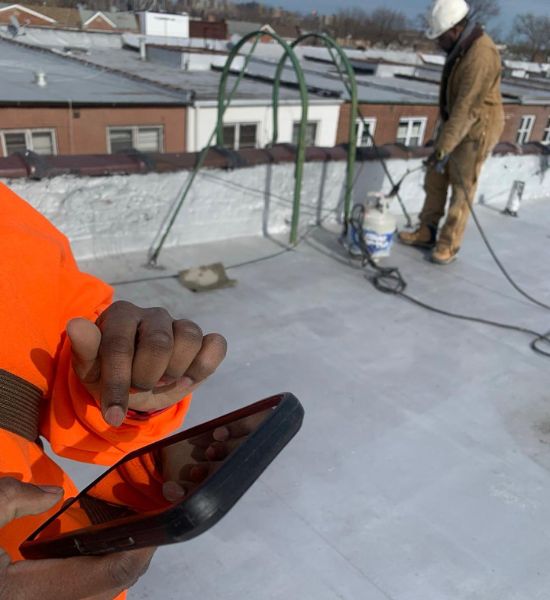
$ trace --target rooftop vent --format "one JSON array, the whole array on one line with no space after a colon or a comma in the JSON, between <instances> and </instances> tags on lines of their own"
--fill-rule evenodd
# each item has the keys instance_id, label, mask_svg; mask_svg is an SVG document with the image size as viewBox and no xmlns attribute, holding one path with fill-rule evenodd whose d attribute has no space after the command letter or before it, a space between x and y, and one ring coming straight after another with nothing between
<instances>
[{"instance_id":1,"label":"rooftop vent","mask_svg":"<svg viewBox=\"0 0 550 600\"><path fill-rule=\"evenodd\" d=\"M42 71L38 71L36 72L35 73L35 78L34 83L40 87L46 87L47 85L46 73Z\"/></svg>"}]
</instances>

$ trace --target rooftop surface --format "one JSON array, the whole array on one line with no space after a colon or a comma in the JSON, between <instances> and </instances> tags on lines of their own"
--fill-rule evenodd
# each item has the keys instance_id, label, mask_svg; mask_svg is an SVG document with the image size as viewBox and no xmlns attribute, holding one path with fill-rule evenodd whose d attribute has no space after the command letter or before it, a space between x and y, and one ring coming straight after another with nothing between
<instances>
[{"instance_id":1,"label":"rooftop surface","mask_svg":"<svg viewBox=\"0 0 550 600\"><path fill-rule=\"evenodd\" d=\"M418 104L433 104L437 102L438 94L437 86L428 83L413 81L406 82L389 77L361 76L356 78L359 102L379 103ZM307 61L303 65L305 79L309 89L321 94L333 94L346 98L350 97L335 67L331 65ZM258 59L252 59L247 69L247 76L262 78L273 82L277 67L277 62ZM288 60L281 74L281 83L297 86L298 79L294 70Z\"/></svg>"},{"instance_id":2,"label":"rooftop surface","mask_svg":"<svg viewBox=\"0 0 550 600\"><path fill-rule=\"evenodd\" d=\"M145 81L139 81L86 64L73 59L59 56L50 51L26 47L21 44L0 40L0 73L3 84L0 88L0 103L46 104L61 103L65 105L69 102L76 104L97 104L182 105L188 103L187 95L177 91L164 90ZM37 72L44 72L48 84L43 87L38 86L34 81Z\"/></svg>"},{"instance_id":3,"label":"rooftop surface","mask_svg":"<svg viewBox=\"0 0 550 600\"><path fill-rule=\"evenodd\" d=\"M126 49L102 49L94 47L82 59L86 61L101 67L114 69L139 76L150 81L173 86L189 92L193 92L196 100L217 100L220 77L220 71L184 71L158 62L146 61L141 60L138 52ZM238 100L266 100L271 99L272 88L271 84L258 81L249 80L245 78L241 82L234 98ZM297 90L281 87L280 99L299 102L300 96ZM230 91L237 78L229 77L227 87ZM310 98L313 103L321 99Z\"/></svg>"},{"instance_id":4,"label":"rooftop surface","mask_svg":"<svg viewBox=\"0 0 550 600\"><path fill-rule=\"evenodd\" d=\"M229 266L281 250L272 240L256 238L168 250L160 257L166 272L143 270L144 255L130 255L81 265L110 281L165 277L116 286L117 297L143 305L163 305L175 316L194 319L207 331L221 331L229 340L229 355L219 371L196 394L186 425L193 425L282 390L294 391L307 410L301 432L226 518L194 541L160 549L146 575L129 594L129 599L274 600L546 600L550 583L548 563L550 508L550 362L529 350L530 337L435 315L399 298L377 293L358 268L351 268L332 232L317 230L296 251L228 271L239 282L235 288L194 295L166 276L181 269L220 260ZM550 329L550 314L519 296L502 277L471 223L459 261L448 267L435 267L416 249L396 247L388 264L400 266L411 295L445 309L521 325L543 332ZM478 215L499 255L519 284L542 301L550 300L550 267L545 254L549 241L549 199L522 205L519 219L505 218L493 207L479 206ZM61 460L81 487L102 469Z\"/></svg>"},{"instance_id":5,"label":"rooftop surface","mask_svg":"<svg viewBox=\"0 0 550 600\"><path fill-rule=\"evenodd\" d=\"M194 94L195 100L209 102L217 99L221 64L219 60L217 70L185 71L158 60L141 60L138 52L140 36L133 34L119 35L83 32L31 29L25 30L25 36L17 39L29 45L50 48L62 53L72 48L74 57L101 68L115 70L144 80L178 89L187 95ZM426 104L433 105L438 103L441 68L432 63L443 57L436 55L423 55L412 52L366 51L345 50L353 64L360 64L366 60L383 60L399 70L399 64L403 66L403 76L370 76L358 74L357 78L359 102L382 104ZM298 49L313 103L325 103L329 97L345 100L348 95L331 60L326 48L301 46ZM275 53L261 58L265 49L260 44L235 95L236 101L271 101L273 79L279 54ZM550 84L544 80L533 82L527 79L507 78L501 83L505 101L530 105L550 104ZM298 102L297 77L289 64L282 72L281 101ZM172 47L189 42L179 39L146 38L150 45L169 43ZM209 43L210 48L226 53L227 42ZM34 72L36 59L24 55L21 60ZM232 67L233 74L240 72L241 63L235 62ZM27 95L36 96L35 86L27 89ZM133 51L123 47L123 41L135 47ZM241 51L245 55L250 49L250 45L245 45ZM89 85L82 88L83 95L89 94ZM59 94L67 96L68 92L60 87ZM269 52L278 49L268 43ZM10 99L14 92L4 92ZM8 36L0 27L0 35ZM235 79L229 79L229 88ZM203 42L195 39L194 44ZM415 75L410 74L413 67Z\"/></svg>"}]
</instances>

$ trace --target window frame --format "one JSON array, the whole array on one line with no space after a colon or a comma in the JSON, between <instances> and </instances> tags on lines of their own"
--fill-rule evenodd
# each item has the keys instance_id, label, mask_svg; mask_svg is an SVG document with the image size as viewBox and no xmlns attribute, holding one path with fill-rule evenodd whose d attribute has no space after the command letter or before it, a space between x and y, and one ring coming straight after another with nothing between
<instances>
[{"instance_id":1,"label":"window frame","mask_svg":"<svg viewBox=\"0 0 550 600\"><path fill-rule=\"evenodd\" d=\"M369 117L367 118L359 118L356 120L357 130L357 147L373 147L377 124L377 117ZM366 145L359 143L363 138L365 124L369 126L370 133L373 139L368 138Z\"/></svg>"},{"instance_id":2,"label":"window frame","mask_svg":"<svg viewBox=\"0 0 550 600\"><path fill-rule=\"evenodd\" d=\"M544 145L550 146L550 116L548 116L547 123L547 124L543 132L541 143Z\"/></svg>"},{"instance_id":3,"label":"window frame","mask_svg":"<svg viewBox=\"0 0 550 600\"><path fill-rule=\"evenodd\" d=\"M228 127L235 127L234 144L232 150L237 151L241 149L241 126L254 126L256 131L255 134L255 143L254 147L255 149L259 148L259 141L258 136L260 123L256 122L229 122L223 123L222 134L223 136L223 128ZM244 149L251 149L248 147Z\"/></svg>"},{"instance_id":4,"label":"window frame","mask_svg":"<svg viewBox=\"0 0 550 600\"><path fill-rule=\"evenodd\" d=\"M320 120L308 120L306 126L315 125L315 131L314 142L311 146L317 146L318 142L319 135L320 129ZM299 134L299 129L302 121L292 121L291 139L291 143L294 143L294 131L296 127L298 130L298 136Z\"/></svg>"},{"instance_id":5,"label":"window frame","mask_svg":"<svg viewBox=\"0 0 550 600\"><path fill-rule=\"evenodd\" d=\"M7 146L5 138L5 134L25 134L25 142L26 150L34 151L32 136L33 133L49 133L51 136L53 153L50 155L40 155L43 156L56 156L58 153L56 134L56 128L20 128L16 129L0 129L0 140L3 156L8 158Z\"/></svg>"},{"instance_id":6,"label":"window frame","mask_svg":"<svg viewBox=\"0 0 550 600\"><path fill-rule=\"evenodd\" d=\"M135 148L136 144L138 131L141 129L157 129L160 133L159 139L160 141L158 153L163 153L165 141L164 128L164 124L153 124L149 125L145 124L139 125L110 125L106 127L107 148L108 154L114 154L112 151L110 131L119 130L131 130L132 134L132 149L142 152L141 150Z\"/></svg>"},{"instance_id":7,"label":"window frame","mask_svg":"<svg viewBox=\"0 0 550 600\"><path fill-rule=\"evenodd\" d=\"M396 143L404 143L398 141L399 128L404 120L407 122L407 132L406 143L403 144L407 147L422 147L424 144L428 120L428 117L422 116L404 116L399 118L397 130L395 138ZM412 131L412 124L416 121L420 122L421 127L418 145L414 146L410 146L410 142Z\"/></svg>"},{"instance_id":8,"label":"window frame","mask_svg":"<svg viewBox=\"0 0 550 600\"><path fill-rule=\"evenodd\" d=\"M536 120L536 115L529 114L527 115L522 115L520 118L520 123L516 135L516 143L519 145L523 145L529 143L531 140ZM526 128L523 123L528 119L530 120L530 126ZM520 141L520 137L525 136L526 134L526 138L524 141Z\"/></svg>"}]
</instances>

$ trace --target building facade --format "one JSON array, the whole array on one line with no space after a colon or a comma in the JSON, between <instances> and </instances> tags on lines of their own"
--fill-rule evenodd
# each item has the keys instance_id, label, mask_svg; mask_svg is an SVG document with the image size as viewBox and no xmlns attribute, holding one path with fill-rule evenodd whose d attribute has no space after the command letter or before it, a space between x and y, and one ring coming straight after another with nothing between
<instances>
[{"instance_id":1,"label":"building facade","mask_svg":"<svg viewBox=\"0 0 550 600\"><path fill-rule=\"evenodd\" d=\"M27 107L0 107L0 156L7 156L16 152L33 151L39 154L54 155L107 154L133 149L144 152L186 152L186 133L187 117L186 107L99 107L73 106L69 105L62 107L31 106Z\"/></svg>"}]
</instances>

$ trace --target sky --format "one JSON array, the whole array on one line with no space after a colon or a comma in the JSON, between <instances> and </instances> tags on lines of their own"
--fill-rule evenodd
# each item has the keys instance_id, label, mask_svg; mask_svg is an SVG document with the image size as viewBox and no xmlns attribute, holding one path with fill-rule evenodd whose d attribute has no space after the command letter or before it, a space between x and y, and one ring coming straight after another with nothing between
<instances>
[{"instance_id":1,"label":"sky","mask_svg":"<svg viewBox=\"0 0 550 600\"><path fill-rule=\"evenodd\" d=\"M299 10L306 13L316 9L319 13L333 13L342 8L359 7L369 11L379 7L394 8L403 12L409 17L414 19L418 14L424 11L431 4L430 0L406 0L390 5L379 0L302 0L298 1L294 0L257 0L273 6L279 6L291 10ZM550 0L498 0L501 7L501 16L495 19L489 23L489 29L503 29L507 31L510 27L516 14L521 13L531 12L537 15L545 15L550 17Z\"/></svg>"}]
</instances>

